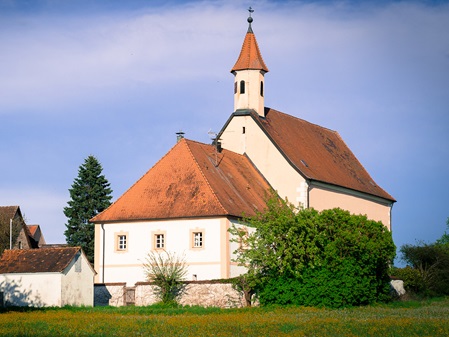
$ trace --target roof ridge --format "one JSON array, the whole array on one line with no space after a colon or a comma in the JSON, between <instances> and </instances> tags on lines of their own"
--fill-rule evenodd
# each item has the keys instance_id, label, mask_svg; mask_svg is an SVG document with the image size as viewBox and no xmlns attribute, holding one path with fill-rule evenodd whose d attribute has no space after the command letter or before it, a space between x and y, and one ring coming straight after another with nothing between
<instances>
[{"instance_id":1,"label":"roof ridge","mask_svg":"<svg viewBox=\"0 0 449 337\"><path fill-rule=\"evenodd\" d=\"M193 154L190 148L188 143L190 142L194 142L194 143L208 146L212 146L207 144L195 141L186 140L186 145L191 156L197 168L200 172L209 189L216 200L225 213L229 213L229 212L223 205L213 189L209 182L209 181L203 172L196 158Z\"/></svg>"},{"instance_id":2,"label":"roof ridge","mask_svg":"<svg viewBox=\"0 0 449 337\"><path fill-rule=\"evenodd\" d=\"M339 135L338 131L329 128L309 121L305 119L297 117L275 109L268 107L269 110L267 114L268 114L270 110L272 110L276 112L284 115L287 117L299 120L314 126L318 127L322 129L326 129L326 130L330 131Z\"/></svg>"}]
</instances>

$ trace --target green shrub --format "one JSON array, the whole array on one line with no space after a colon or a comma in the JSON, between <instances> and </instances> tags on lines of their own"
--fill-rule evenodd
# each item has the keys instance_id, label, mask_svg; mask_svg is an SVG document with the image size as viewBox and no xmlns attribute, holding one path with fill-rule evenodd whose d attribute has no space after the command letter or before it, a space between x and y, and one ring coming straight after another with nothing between
<instances>
[{"instance_id":1,"label":"green shrub","mask_svg":"<svg viewBox=\"0 0 449 337\"><path fill-rule=\"evenodd\" d=\"M155 294L162 302L164 304L176 304L177 299L182 295L185 290L186 284L183 282L187 272L186 264L184 258L179 257L172 253L164 251L162 252L150 252L146 258L146 263L144 263L144 270L148 281L152 282L156 285Z\"/></svg>"},{"instance_id":2,"label":"green shrub","mask_svg":"<svg viewBox=\"0 0 449 337\"><path fill-rule=\"evenodd\" d=\"M274 197L267 202L268 210L244 221L256 231L244 238L245 231L235 227L229 231L249 248L236 251L239 263L248 267L256 282L255 286L259 292L261 304L294 304L312 306L341 307L367 304L390 299L389 266L395 255L395 248L391 234L381 222L372 221L361 215L352 215L347 211L339 209L325 210L321 212L311 209L298 210L287 202Z\"/></svg>"}]
</instances>

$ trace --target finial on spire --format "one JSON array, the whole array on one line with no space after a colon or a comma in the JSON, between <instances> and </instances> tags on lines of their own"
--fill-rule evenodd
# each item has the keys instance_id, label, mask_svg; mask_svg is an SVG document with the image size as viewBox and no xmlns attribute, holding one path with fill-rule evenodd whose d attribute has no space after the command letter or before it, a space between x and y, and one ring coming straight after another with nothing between
<instances>
[{"instance_id":1,"label":"finial on spire","mask_svg":"<svg viewBox=\"0 0 449 337\"><path fill-rule=\"evenodd\" d=\"M249 24L248 31L250 33L254 32L252 30L251 24L253 21L253 20L252 16L251 16L254 11L251 6L248 8L249 16L247 20Z\"/></svg>"}]
</instances>

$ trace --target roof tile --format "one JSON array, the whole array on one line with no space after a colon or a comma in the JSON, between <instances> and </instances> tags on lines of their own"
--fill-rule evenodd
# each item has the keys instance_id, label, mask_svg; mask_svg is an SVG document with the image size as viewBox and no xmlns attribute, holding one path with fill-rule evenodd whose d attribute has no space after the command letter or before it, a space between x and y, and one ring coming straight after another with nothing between
<instances>
[{"instance_id":1,"label":"roof tile","mask_svg":"<svg viewBox=\"0 0 449 337\"><path fill-rule=\"evenodd\" d=\"M61 248L48 248L34 249L12 250L5 250L0 259L0 274L13 273L27 273L50 272L63 272L66 267L68 266L75 256L81 249L80 247L65 247Z\"/></svg>"},{"instance_id":2,"label":"roof tile","mask_svg":"<svg viewBox=\"0 0 449 337\"><path fill-rule=\"evenodd\" d=\"M245 37L239 57L231 71L232 72L240 70L252 69L261 70L267 72L269 71L267 67L264 62L257 43L256 38L252 31L248 31Z\"/></svg>"},{"instance_id":3,"label":"roof tile","mask_svg":"<svg viewBox=\"0 0 449 337\"><path fill-rule=\"evenodd\" d=\"M253 215L255 209L262 210L265 206L264 197L269 185L246 157L226 150L218 153L214 146L183 139L178 143L158 162L114 203L104 211L93 218L94 223L127 220L140 220L214 216L242 216L243 212L248 215Z\"/></svg>"},{"instance_id":4,"label":"roof tile","mask_svg":"<svg viewBox=\"0 0 449 337\"><path fill-rule=\"evenodd\" d=\"M390 200L395 201L393 197L377 185L337 132L266 107L265 118L259 117L255 112L251 114L266 133L281 150L288 159L306 178L352 189Z\"/></svg>"}]
</instances>

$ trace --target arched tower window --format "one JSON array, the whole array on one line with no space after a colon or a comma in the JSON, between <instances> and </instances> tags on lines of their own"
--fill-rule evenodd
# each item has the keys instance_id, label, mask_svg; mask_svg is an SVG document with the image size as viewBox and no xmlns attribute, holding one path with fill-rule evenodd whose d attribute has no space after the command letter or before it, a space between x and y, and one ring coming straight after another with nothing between
<instances>
[{"instance_id":1,"label":"arched tower window","mask_svg":"<svg viewBox=\"0 0 449 337\"><path fill-rule=\"evenodd\" d=\"M237 92L237 82L235 82L234 85L234 94L238 93Z\"/></svg>"},{"instance_id":2,"label":"arched tower window","mask_svg":"<svg viewBox=\"0 0 449 337\"><path fill-rule=\"evenodd\" d=\"M245 92L245 82L246 81L242 80L240 82L240 94L244 94Z\"/></svg>"},{"instance_id":3,"label":"arched tower window","mask_svg":"<svg viewBox=\"0 0 449 337\"><path fill-rule=\"evenodd\" d=\"M260 84L260 96L262 96L263 98L264 94L264 90L263 81L261 81Z\"/></svg>"}]
</instances>

